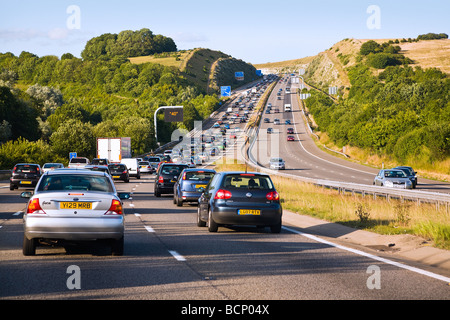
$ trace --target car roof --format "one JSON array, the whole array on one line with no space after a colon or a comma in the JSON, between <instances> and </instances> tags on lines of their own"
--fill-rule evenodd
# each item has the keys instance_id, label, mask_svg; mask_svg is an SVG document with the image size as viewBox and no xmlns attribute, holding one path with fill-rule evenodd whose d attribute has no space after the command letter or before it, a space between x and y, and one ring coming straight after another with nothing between
<instances>
[{"instance_id":1,"label":"car roof","mask_svg":"<svg viewBox=\"0 0 450 320\"><path fill-rule=\"evenodd\" d=\"M186 172L195 172L199 171L206 172L217 172L213 169L199 168L187 168L183 170Z\"/></svg>"},{"instance_id":2,"label":"car roof","mask_svg":"<svg viewBox=\"0 0 450 320\"><path fill-rule=\"evenodd\" d=\"M254 175L269 176L268 174L257 172L253 172L237 171L226 171L222 172L218 172L225 175L238 174L243 174Z\"/></svg>"}]
</instances>

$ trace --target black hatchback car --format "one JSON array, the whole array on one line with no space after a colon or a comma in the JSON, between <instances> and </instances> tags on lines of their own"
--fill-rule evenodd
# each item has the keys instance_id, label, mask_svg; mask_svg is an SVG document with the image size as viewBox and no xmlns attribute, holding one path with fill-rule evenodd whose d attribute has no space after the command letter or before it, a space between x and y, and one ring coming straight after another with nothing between
<instances>
[{"instance_id":1,"label":"black hatchback car","mask_svg":"<svg viewBox=\"0 0 450 320\"><path fill-rule=\"evenodd\" d=\"M198 203L198 200L201 194L200 190L201 188L205 189L207 185L216 172L215 170L211 169L189 168L182 171L177 181L174 185L174 204L177 204L177 206L182 206L184 202L194 202Z\"/></svg>"},{"instance_id":2,"label":"black hatchback car","mask_svg":"<svg viewBox=\"0 0 450 320\"><path fill-rule=\"evenodd\" d=\"M127 183L129 182L129 171L126 165L124 164L118 163L108 164L109 171L111 176L112 176L113 180L122 180Z\"/></svg>"},{"instance_id":3,"label":"black hatchback car","mask_svg":"<svg viewBox=\"0 0 450 320\"><path fill-rule=\"evenodd\" d=\"M184 169L188 168L188 164L166 163L161 163L156 174L154 186L154 195L159 198L163 194L172 194L174 190L174 185L178 178L180 174Z\"/></svg>"},{"instance_id":4,"label":"black hatchback car","mask_svg":"<svg viewBox=\"0 0 450 320\"><path fill-rule=\"evenodd\" d=\"M14 166L10 179L10 190L18 189L19 187L34 188L37 184L42 174L41 168L39 164L23 163L19 163Z\"/></svg>"},{"instance_id":5,"label":"black hatchback car","mask_svg":"<svg viewBox=\"0 0 450 320\"><path fill-rule=\"evenodd\" d=\"M269 175L260 173L232 172L218 172L213 178L204 190L198 201L197 225L200 227L207 226L210 232L217 232L220 225L244 225L269 226L272 233L280 233L282 224L282 209L279 196L271 180Z\"/></svg>"}]
</instances>

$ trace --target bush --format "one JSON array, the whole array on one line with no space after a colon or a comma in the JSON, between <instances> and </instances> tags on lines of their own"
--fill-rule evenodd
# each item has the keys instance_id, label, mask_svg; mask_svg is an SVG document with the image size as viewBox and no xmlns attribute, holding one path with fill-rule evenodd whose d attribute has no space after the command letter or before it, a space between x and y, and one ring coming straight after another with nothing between
<instances>
[{"instance_id":1,"label":"bush","mask_svg":"<svg viewBox=\"0 0 450 320\"><path fill-rule=\"evenodd\" d=\"M384 69L389 66L393 66L403 64L400 60L396 55L388 53L379 53L375 54L370 54L368 57L367 61L368 65L374 68L380 69Z\"/></svg>"}]
</instances>

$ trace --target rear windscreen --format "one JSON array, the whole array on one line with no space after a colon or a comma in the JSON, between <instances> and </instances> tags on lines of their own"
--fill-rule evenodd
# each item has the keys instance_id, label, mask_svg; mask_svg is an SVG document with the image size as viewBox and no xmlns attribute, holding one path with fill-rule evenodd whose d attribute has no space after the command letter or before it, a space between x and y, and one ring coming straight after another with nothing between
<instances>
[{"instance_id":1,"label":"rear windscreen","mask_svg":"<svg viewBox=\"0 0 450 320\"><path fill-rule=\"evenodd\" d=\"M209 181L214 175L214 173L212 172L197 172L187 171L189 172L185 172L185 180L204 181Z\"/></svg>"},{"instance_id":2,"label":"rear windscreen","mask_svg":"<svg viewBox=\"0 0 450 320\"><path fill-rule=\"evenodd\" d=\"M238 188L259 189L274 189L273 185L270 178L268 176L248 174L232 174L228 175L223 179L221 187L225 188Z\"/></svg>"},{"instance_id":3,"label":"rear windscreen","mask_svg":"<svg viewBox=\"0 0 450 320\"><path fill-rule=\"evenodd\" d=\"M86 191L109 192L115 192L108 178L104 176L90 175L71 175L65 174L63 175L52 175L44 176L41 180L38 187L38 191L60 191L77 190Z\"/></svg>"},{"instance_id":4,"label":"rear windscreen","mask_svg":"<svg viewBox=\"0 0 450 320\"><path fill-rule=\"evenodd\" d=\"M169 166L165 166L163 167L161 172L162 174L171 175L178 175L180 174L182 170L186 168L186 166L180 166L173 165Z\"/></svg>"},{"instance_id":5,"label":"rear windscreen","mask_svg":"<svg viewBox=\"0 0 450 320\"><path fill-rule=\"evenodd\" d=\"M32 165L16 165L14 171L17 173L37 173L38 169L37 168L39 167Z\"/></svg>"}]
</instances>

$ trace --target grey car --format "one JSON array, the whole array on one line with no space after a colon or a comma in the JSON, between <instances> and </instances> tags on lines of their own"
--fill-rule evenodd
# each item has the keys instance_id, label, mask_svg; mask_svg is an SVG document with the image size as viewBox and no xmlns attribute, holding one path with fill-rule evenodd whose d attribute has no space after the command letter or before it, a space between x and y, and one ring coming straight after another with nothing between
<instances>
[{"instance_id":1,"label":"grey car","mask_svg":"<svg viewBox=\"0 0 450 320\"><path fill-rule=\"evenodd\" d=\"M412 189L412 182L402 170L396 169L383 169L379 171L379 172L375 178L374 177L373 185L380 186L392 187L393 188Z\"/></svg>"},{"instance_id":2,"label":"grey car","mask_svg":"<svg viewBox=\"0 0 450 320\"><path fill-rule=\"evenodd\" d=\"M407 176L411 181L412 183L412 187L415 189L418 183L417 173L414 171L412 167L406 166L399 166L394 168L394 169L398 169L404 171Z\"/></svg>"},{"instance_id":3,"label":"grey car","mask_svg":"<svg viewBox=\"0 0 450 320\"><path fill-rule=\"evenodd\" d=\"M113 255L122 255L124 247L124 217L122 200L130 197L130 193L118 193L110 176L104 172L85 170L67 170L61 169L48 172L44 174L33 192L22 192L21 197L29 199L24 217L23 255L34 255L38 246L46 244L64 243L68 241L82 241L103 240L108 241L111 246Z\"/></svg>"},{"instance_id":4,"label":"grey car","mask_svg":"<svg viewBox=\"0 0 450 320\"><path fill-rule=\"evenodd\" d=\"M260 227L269 226L272 233L280 233L282 224L282 208L279 196L271 180L269 175L261 173L233 172L217 172L204 190L198 201L197 224L200 227L207 226L210 232L217 232L220 225L254 225Z\"/></svg>"},{"instance_id":5,"label":"grey car","mask_svg":"<svg viewBox=\"0 0 450 320\"><path fill-rule=\"evenodd\" d=\"M215 170L211 169L189 168L182 171L177 181L174 185L174 198L173 202L178 206L182 206L184 202L194 202L198 203L198 200L201 195L200 188L206 188L207 185L216 172Z\"/></svg>"}]
</instances>

